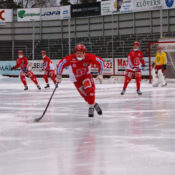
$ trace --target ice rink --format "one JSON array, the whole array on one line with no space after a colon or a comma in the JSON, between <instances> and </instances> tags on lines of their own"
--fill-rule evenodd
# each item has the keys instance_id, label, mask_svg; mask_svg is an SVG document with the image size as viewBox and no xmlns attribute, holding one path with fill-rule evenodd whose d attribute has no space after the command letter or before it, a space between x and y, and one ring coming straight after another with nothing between
<instances>
[{"instance_id":1,"label":"ice rink","mask_svg":"<svg viewBox=\"0 0 175 175\"><path fill-rule=\"evenodd\" d=\"M54 86L47 90L43 89L39 91L28 78L29 91L23 91L23 86L18 78L6 78L0 77L0 175L175 175L175 83L169 83L168 87L160 88L153 88L146 81L142 85L143 96L136 95L135 83L131 83L125 95L121 96L122 83L116 83L111 79L105 80L103 85L96 84L96 100L101 106L103 110L103 116L98 116L96 113L94 118L88 118L88 106L80 96L68 78L63 80L56 92L45 116L40 123L34 123L33 120L41 115L45 107L52 92ZM40 84L43 88L45 84L43 79L39 79Z\"/></svg>"}]
</instances>

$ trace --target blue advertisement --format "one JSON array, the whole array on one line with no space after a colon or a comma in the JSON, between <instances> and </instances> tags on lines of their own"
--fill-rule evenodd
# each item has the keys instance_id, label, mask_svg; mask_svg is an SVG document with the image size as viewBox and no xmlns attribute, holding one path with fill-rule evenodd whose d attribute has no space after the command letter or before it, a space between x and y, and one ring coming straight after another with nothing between
<instances>
[{"instance_id":1,"label":"blue advertisement","mask_svg":"<svg viewBox=\"0 0 175 175\"><path fill-rule=\"evenodd\" d=\"M16 75L14 76L19 75L20 71L19 69L11 71L11 69L16 63L16 61L0 61L0 74L3 75L12 75L12 76Z\"/></svg>"},{"instance_id":2,"label":"blue advertisement","mask_svg":"<svg viewBox=\"0 0 175 175\"><path fill-rule=\"evenodd\" d=\"M175 0L162 0L164 1L164 5L163 3L164 6L164 10L165 9L175 8Z\"/></svg>"}]
</instances>

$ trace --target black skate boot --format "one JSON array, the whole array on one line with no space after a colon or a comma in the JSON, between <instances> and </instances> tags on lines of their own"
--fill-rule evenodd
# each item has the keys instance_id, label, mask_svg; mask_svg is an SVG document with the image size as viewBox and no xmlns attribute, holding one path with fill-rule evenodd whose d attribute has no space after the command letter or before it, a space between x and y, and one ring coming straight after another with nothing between
<instances>
[{"instance_id":1,"label":"black skate boot","mask_svg":"<svg viewBox=\"0 0 175 175\"><path fill-rule=\"evenodd\" d=\"M124 88L121 93L121 95L124 95L126 90Z\"/></svg>"},{"instance_id":2,"label":"black skate boot","mask_svg":"<svg viewBox=\"0 0 175 175\"><path fill-rule=\"evenodd\" d=\"M47 85L43 88L49 88L51 86L49 84L45 84Z\"/></svg>"},{"instance_id":3,"label":"black skate boot","mask_svg":"<svg viewBox=\"0 0 175 175\"><path fill-rule=\"evenodd\" d=\"M89 115L87 116L91 117L94 117L94 108L93 107L89 107Z\"/></svg>"},{"instance_id":4,"label":"black skate boot","mask_svg":"<svg viewBox=\"0 0 175 175\"><path fill-rule=\"evenodd\" d=\"M38 90L41 90L41 88L38 84L37 86Z\"/></svg>"},{"instance_id":5,"label":"black skate boot","mask_svg":"<svg viewBox=\"0 0 175 175\"><path fill-rule=\"evenodd\" d=\"M25 86L24 90L28 90L28 86Z\"/></svg>"},{"instance_id":6,"label":"black skate boot","mask_svg":"<svg viewBox=\"0 0 175 175\"><path fill-rule=\"evenodd\" d=\"M97 104L99 103L95 103L94 107L98 114L101 115L102 115L102 111L99 105Z\"/></svg>"},{"instance_id":7,"label":"black skate boot","mask_svg":"<svg viewBox=\"0 0 175 175\"><path fill-rule=\"evenodd\" d=\"M139 90L137 90L137 94L140 95L142 95L142 92Z\"/></svg>"}]
</instances>

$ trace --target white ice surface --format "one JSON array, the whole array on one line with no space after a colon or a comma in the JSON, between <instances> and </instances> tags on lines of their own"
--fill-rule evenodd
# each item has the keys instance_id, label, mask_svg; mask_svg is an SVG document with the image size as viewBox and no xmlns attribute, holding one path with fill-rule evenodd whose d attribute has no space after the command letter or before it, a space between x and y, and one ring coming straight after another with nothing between
<instances>
[{"instance_id":1,"label":"white ice surface","mask_svg":"<svg viewBox=\"0 0 175 175\"><path fill-rule=\"evenodd\" d=\"M119 95L123 84L119 83L114 84L112 80L105 80L104 85L96 84L96 100L101 106L103 110L103 116L98 116L96 113L94 118L87 118L88 106L76 91L73 85L68 79L64 79L62 83L59 87L43 120L39 123L34 123L33 119L39 117L43 111L53 90L53 84L51 89L38 91L34 85L28 79L29 91L23 91L23 86L18 78L1 78L0 79L0 175L175 175L175 84L171 83L165 88L152 88L148 83L144 82L142 86L143 96L138 96L135 91L135 83L131 83L124 96ZM43 79L39 79L41 86L45 85Z\"/></svg>"}]
</instances>

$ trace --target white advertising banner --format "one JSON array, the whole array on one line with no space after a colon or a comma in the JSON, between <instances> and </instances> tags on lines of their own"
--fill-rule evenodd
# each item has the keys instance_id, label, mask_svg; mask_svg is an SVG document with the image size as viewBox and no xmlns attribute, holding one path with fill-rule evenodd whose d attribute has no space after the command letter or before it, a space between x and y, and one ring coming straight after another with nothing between
<instances>
[{"instance_id":1,"label":"white advertising banner","mask_svg":"<svg viewBox=\"0 0 175 175\"><path fill-rule=\"evenodd\" d=\"M120 10L120 13L128 13L133 11L133 0L123 0Z\"/></svg>"},{"instance_id":2,"label":"white advertising banner","mask_svg":"<svg viewBox=\"0 0 175 175\"><path fill-rule=\"evenodd\" d=\"M141 11L157 10L161 8L162 6L162 0L133 0L133 10L134 12Z\"/></svg>"},{"instance_id":3,"label":"white advertising banner","mask_svg":"<svg viewBox=\"0 0 175 175\"><path fill-rule=\"evenodd\" d=\"M102 1L101 4L101 15L109 15L115 12L117 12L117 1L115 0L110 0L108 1Z\"/></svg>"},{"instance_id":4,"label":"white advertising banner","mask_svg":"<svg viewBox=\"0 0 175 175\"><path fill-rule=\"evenodd\" d=\"M61 19L61 12L59 7L53 7L51 8L42 8L41 11L41 15L42 13L41 18L43 20L52 20ZM39 19L40 21L40 18Z\"/></svg>"},{"instance_id":5,"label":"white advertising banner","mask_svg":"<svg viewBox=\"0 0 175 175\"><path fill-rule=\"evenodd\" d=\"M22 21L32 21L30 20L39 21L40 19L40 9L38 8L33 8L31 9L17 9L17 19L19 22Z\"/></svg>"},{"instance_id":6,"label":"white advertising banner","mask_svg":"<svg viewBox=\"0 0 175 175\"><path fill-rule=\"evenodd\" d=\"M168 9L175 8L175 0L161 0L163 1L163 5L164 9Z\"/></svg>"},{"instance_id":7,"label":"white advertising banner","mask_svg":"<svg viewBox=\"0 0 175 175\"><path fill-rule=\"evenodd\" d=\"M128 63L127 58L117 58L113 59L115 60L115 75L125 75L126 67L127 69ZM145 76L149 76L149 59L148 57L144 57L145 62L145 66L142 71L142 75ZM151 58L151 64L154 60L154 57Z\"/></svg>"},{"instance_id":8,"label":"white advertising banner","mask_svg":"<svg viewBox=\"0 0 175 175\"><path fill-rule=\"evenodd\" d=\"M103 74L106 75L113 75L114 73L114 63L113 58L103 58L105 67L104 70ZM98 72L98 68L97 65L92 65L92 73L97 73Z\"/></svg>"},{"instance_id":9,"label":"white advertising banner","mask_svg":"<svg viewBox=\"0 0 175 175\"><path fill-rule=\"evenodd\" d=\"M17 12L17 17L18 21L30 21L34 20L35 21L46 20L55 20L66 19L70 17L70 6L61 6L63 7L59 7L43 8L39 8L23 9L18 9Z\"/></svg>"},{"instance_id":10,"label":"white advertising banner","mask_svg":"<svg viewBox=\"0 0 175 175\"><path fill-rule=\"evenodd\" d=\"M9 9L0 9L0 22L12 22L13 20L13 10Z\"/></svg>"},{"instance_id":11,"label":"white advertising banner","mask_svg":"<svg viewBox=\"0 0 175 175\"><path fill-rule=\"evenodd\" d=\"M103 74L106 75L125 75L126 67L127 69L128 63L127 58L104 58L105 67L104 72ZM11 71L11 67L13 67L16 63L16 61L0 61L0 74L5 75L19 75L20 69ZM39 69L43 68L43 64L42 60L30 60L28 61L32 63L32 71L33 71L35 75L43 75L43 72L40 72ZM148 76L149 74L149 59L148 57L144 57L145 63L146 66L143 68L142 73L143 76ZM98 69L97 65L92 65L92 73L95 74L97 73ZM53 63L56 71L57 64L59 63L59 60L52 60ZM63 75L68 75L68 69L65 68L63 72ZM154 57L151 58L151 64L154 60Z\"/></svg>"},{"instance_id":12,"label":"white advertising banner","mask_svg":"<svg viewBox=\"0 0 175 175\"><path fill-rule=\"evenodd\" d=\"M67 19L71 17L70 7L71 8L70 6L62 6L60 7L61 15L61 19Z\"/></svg>"}]
</instances>

